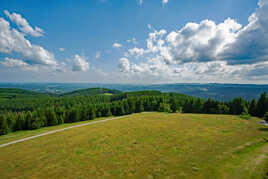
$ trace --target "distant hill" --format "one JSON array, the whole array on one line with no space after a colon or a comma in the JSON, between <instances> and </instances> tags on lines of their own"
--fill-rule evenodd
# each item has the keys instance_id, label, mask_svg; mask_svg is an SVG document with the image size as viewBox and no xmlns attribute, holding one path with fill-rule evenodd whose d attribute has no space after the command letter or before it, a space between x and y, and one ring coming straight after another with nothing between
<instances>
[{"instance_id":1,"label":"distant hill","mask_svg":"<svg viewBox=\"0 0 268 179\"><path fill-rule=\"evenodd\" d=\"M122 92L118 90L103 88L90 88L86 89L83 89L77 90L70 92L59 95L61 96L65 96L63 97L70 96L86 96L103 95L108 95L121 94Z\"/></svg>"},{"instance_id":2,"label":"distant hill","mask_svg":"<svg viewBox=\"0 0 268 179\"><path fill-rule=\"evenodd\" d=\"M19 98L36 97L47 97L51 95L47 93L40 93L28 90L13 88L0 88L0 98L10 99L15 98Z\"/></svg>"},{"instance_id":3,"label":"distant hill","mask_svg":"<svg viewBox=\"0 0 268 179\"><path fill-rule=\"evenodd\" d=\"M124 92L128 92L150 90L155 90L163 92L173 92L180 93L196 97L205 98L210 98L219 100L224 101L228 101L236 97L242 97L248 100L250 100L254 98L257 99L261 93L266 92L268 93L268 85L244 84L219 84L215 83L201 84L179 83L181 84L159 84L151 85L129 84L107 84L85 83L0 83L0 88L17 88L35 91L37 92L48 93L61 94L72 94L74 90L78 91L81 89L94 88L115 89Z\"/></svg>"}]
</instances>

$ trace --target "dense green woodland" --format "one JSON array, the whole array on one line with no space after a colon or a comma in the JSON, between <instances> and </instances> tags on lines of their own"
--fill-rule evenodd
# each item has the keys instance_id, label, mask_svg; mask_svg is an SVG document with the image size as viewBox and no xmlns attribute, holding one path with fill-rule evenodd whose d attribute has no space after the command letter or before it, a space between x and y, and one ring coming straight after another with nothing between
<instances>
[{"instance_id":1,"label":"dense green woodland","mask_svg":"<svg viewBox=\"0 0 268 179\"><path fill-rule=\"evenodd\" d=\"M258 100L247 101L241 98L236 98L229 102L223 102L210 99L206 100L177 93L162 93L159 91L145 91L129 92L123 93L117 90L113 90L101 88L95 88L91 89L79 90L73 92L60 95L38 93L25 90L15 89L0 89L0 136L11 132L21 130L34 130L42 127L58 125L65 123L71 123L81 121L92 120L97 117L119 116L146 111L170 112L174 113L178 112L191 113L224 114L233 114L238 115L264 117L268 122L268 96L264 92Z\"/></svg>"}]
</instances>

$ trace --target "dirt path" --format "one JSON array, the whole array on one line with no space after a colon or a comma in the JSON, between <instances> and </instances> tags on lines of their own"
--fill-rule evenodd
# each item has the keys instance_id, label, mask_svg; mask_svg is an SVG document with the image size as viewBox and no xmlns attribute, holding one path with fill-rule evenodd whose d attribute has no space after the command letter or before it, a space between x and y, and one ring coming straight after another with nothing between
<instances>
[{"instance_id":1,"label":"dirt path","mask_svg":"<svg viewBox=\"0 0 268 179\"><path fill-rule=\"evenodd\" d=\"M116 117L108 119L106 119L98 121L93 121L86 123L77 125L64 128L51 131L40 134L34 136L28 137L21 139L10 142L3 144L0 145L0 148L13 144L29 140L43 136L59 132L67 130L74 128L76 128L80 127L94 124L99 123L101 123L113 120L119 119L127 116L122 116L120 117Z\"/></svg>"}]
</instances>

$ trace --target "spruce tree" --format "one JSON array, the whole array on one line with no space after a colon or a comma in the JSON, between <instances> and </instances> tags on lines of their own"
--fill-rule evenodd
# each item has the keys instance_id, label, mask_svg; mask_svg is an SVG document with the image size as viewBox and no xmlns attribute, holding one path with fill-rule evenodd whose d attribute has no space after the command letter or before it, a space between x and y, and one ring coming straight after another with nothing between
<instances>
[{"instance_id":1,"label":"spruce tree","mask_svg":"<svg viewBox=\"0 0 268 179\"><path fill-rule=\"evenodd\" d=\"M266 93L262 93L258 101L257 106L257 116L259 117L263 117L264 115L268 110L268 101Z\"/></svg>"},{"instance_id":2,"label":"spruce tree","mask_svg":"<svg viewBox=\"0 0 268 179\"><path fill-rule=\"evenodd\" d=\"M1 115L0 116L0 135L3 135L8 133L9 131L8 124L5 116Z\"/></svg>"},{"instance_id":3,"label":"spruce tree","mask_svg":"<svg viewBox=\"0 0 268 179\"><path fill-rule=\"evenodd\" d=\"M257 114L257 103L255 99L254 99L250 102L249 109L249 114L253 116L256 116Z\"/></svg>"},{"instance_id":4,"label":"spruce tree","mask_svg":"<svg viewBox=\"0 0 268 179\"><path fill-rule=\"evenodd\" d=\"M47 111L46 115L48 123L48 126L53 126L58 124L58 122L56 114L54 110L54 108L49 108Z\"/></svg>"}]
</instances>

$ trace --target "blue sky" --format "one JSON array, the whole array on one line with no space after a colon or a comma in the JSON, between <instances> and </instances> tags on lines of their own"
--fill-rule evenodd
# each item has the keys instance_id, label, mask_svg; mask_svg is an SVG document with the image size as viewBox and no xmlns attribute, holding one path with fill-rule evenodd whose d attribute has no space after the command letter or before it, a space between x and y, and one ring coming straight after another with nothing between
<instances>
[{"instance_id":1,"label":"blue sky","mask_svg":"<svg viewBox=\"0 0 268 179\"><path fill-rule=\"evenodd\" d=\"M267 43L263 42L254 46L265 50L247 51L245 49L255 44L249 44L242 50L224 50L230 46L244 46L243 37L250 33L239 35L249 24L248 18L254 13L259 14L266 21L263 15L267 5L267 0L204 0L200 1L192 0L170 0L163 4L161 0L143 0L142 3L135 0L78 0L74 1L68 0L47 1L37 0L0 0L0 16L4 21L9 22L9 27L0 27L0 32L7 28L11 31L15 29L24 36L25 40L46 50L54 58L48 58L41 55L33 49L28 49L27 54L20 50L23 47L8 47L4 45L2 52L0 43L0 81L10 81L45 82L49 81L62 82L145 83L180 82L226 82L249 83L268 83L266 71L268 66L266 53ZM200 25L199 30L201 31L202 22L207 27L214 29L228 18L241 26L229 34L225 35L225 30L215 30L215 35L206 41L218 40L227 41L215 48L206 46L198 48L195 43L189 46L189 42L184 39L185 51L192 51L192 56L183 52L178 53L180 46L166 39L172 32L176 32L176 39L181 36L180 31L190 22ZM162 40L165 45L158 46L155 51L148 49L148 41L150 34L155 34L158 41L156 44ZM42 32L24 31L19 26L29 29L25 24L18 25L18 18L18 14L21 18L25 19L34 31L37 26ZM257 35L253 34L252 41L263 35L259 31ZM203 51L211 50L211 54L217 53L217 55L208 55L202 52ZM226 23L230 27L226 27L228 32L232 30L230 23ZM223 78L223 70L230 74ZM202 32L197 38L207 34ZM240 72L248 68L252 71ZM195 69L200 65L204 69ZM257 71L264 71L253 76ZM166 31L162 34L158 32L162 30ZM262 28L267 28L265 22ZM132 54L129 52L136 47ZM236 59L242 56L243 60ZM210 22L204 22L207 18ZM230 76L234 78L230 82ZM218 36L225 36L221 39ZM8 50L3 50L5 46ZM259 24L261 20L255 23Z\"/></svg>"}]
</instances>

